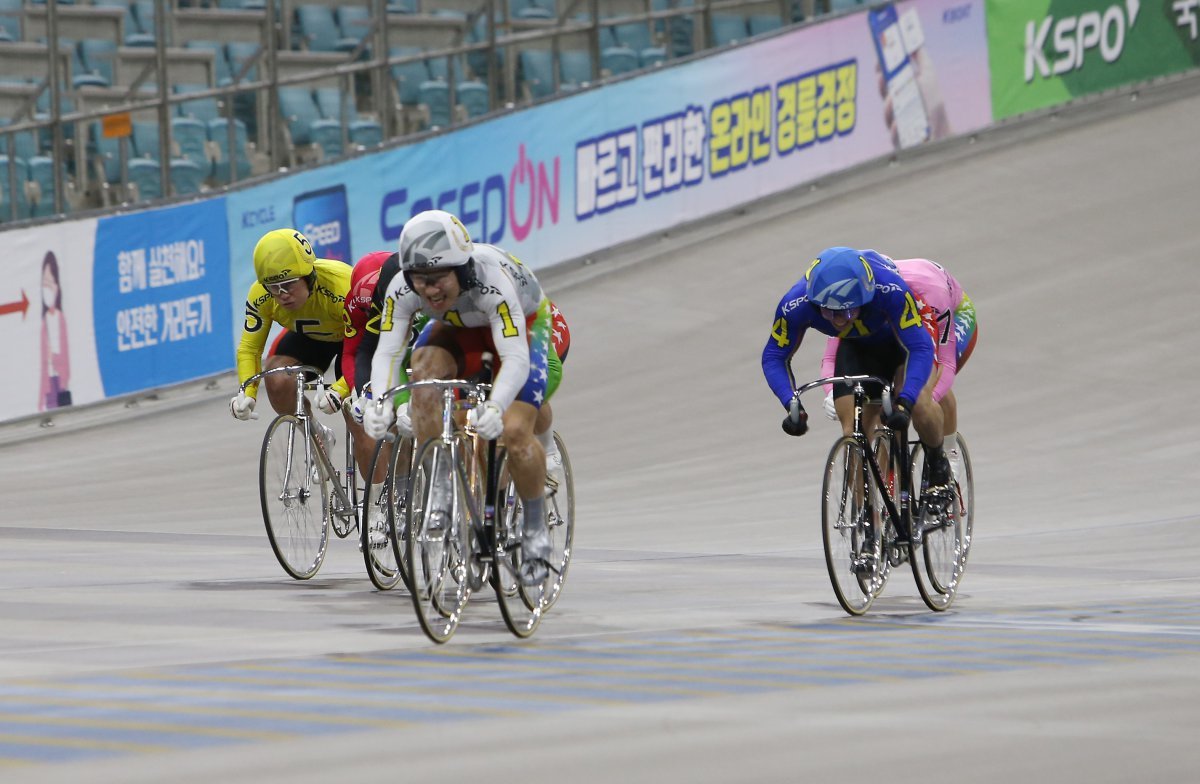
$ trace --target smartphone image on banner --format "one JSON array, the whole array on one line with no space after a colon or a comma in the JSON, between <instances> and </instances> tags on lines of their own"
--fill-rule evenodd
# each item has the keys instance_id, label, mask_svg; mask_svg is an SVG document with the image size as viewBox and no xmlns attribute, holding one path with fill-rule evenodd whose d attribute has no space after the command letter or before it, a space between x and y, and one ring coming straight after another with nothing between
<instances>
[{"instance_id":1,"label":"smartphone image on banner","mask_svg":"<svg viewBox=\"0 0 1200 784\"><path fill-rule=\"evenodd\" d=\"M885 82L887 95L891 100L899 144L902 149L922 143L929 138L930 128L926 109L916 80L909 49L894 5L869 10L867 14L875 47ZM910 28L907 38L919 46L921 38L918 19L906 13L906 22Z\"/></svg>"},{"instance_id":2,"label":"smartphone image on banner","mask_svg":"<svg viewBox=\"0 0 1200 784\"><path fill-rule=\"evenodd\" d=\"M298 195L294 198L293 211L293 225L307 237L318 257L352 263L347 199L344 184Z\"/></svg>"}]
</instances>

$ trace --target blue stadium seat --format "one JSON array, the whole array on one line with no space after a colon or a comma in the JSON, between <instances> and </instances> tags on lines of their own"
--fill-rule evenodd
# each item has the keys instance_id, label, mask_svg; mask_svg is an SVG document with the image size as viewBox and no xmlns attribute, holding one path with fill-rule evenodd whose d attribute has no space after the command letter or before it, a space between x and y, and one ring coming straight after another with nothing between
<instances>
[{"instance_id":1,"label":"blue stadium seat","mask_svg":"<svg viewBox=\"0 0 1200 784\"><path fill-rule=\"evenodd\" d=\"M207 50L213 52L214 58L214 72L213 77L215 81L214 87L228 83L232 77L229 61L227 57L225 46L223 42L207 40L192 40L184 43L184 48Z\"/></svg>"},{"instance_id":2,"label":"blue stadium seat","mask_svg":"<svg viewBox=\"0 0 1200 784\"><path fill-rule=\"evenodd\" d=\"M179 116L194 118L206 126L208 122L221 116L218 99L213 97L186 100L177 104ZM172 86L175 93L182 94L210 89L207 85L197 84L176 84Z\"/></svg>"},{"instance_id":3,"label":"blue stadium seat","mask_svg":"<svg viewBox=\"0 0 1200 784\"><path fill-rule=\"evenodd\" d=\"M749 33L753 36L755 36L779 29L783 26L783 22L778 15L770 14L753 14L747 18Z\"/></svg>"},{"instance_id":4,"label":"blue stadium seat","mask_svg":"<svg viewBox=\"0 0 1200 784\"><path fill-rule=\"evenodd\" d=\"M640 51L654 45L654 41L650 33L650 29L646 22L634 22L614 25L607 29L612 30L615 45L627 47L636 51Z\"/></svg>"},{"instance_id":5,"label":"blue stadium seat","mask_svg":"<svg viewBox=\"0 0 1200 784\"><path fill-rule=\"evenodd\" d=\"M593 81L592 60L589 50L562 50L559 54L560 80L560 89L577 89L585 83Z\"/></svg>"},{"instance_id":6,"label":"blue stadium seat","mask_svg":"<svg viewBox=\"0 0 1200 784\"><path fill-rule=\"evenodd\" d=\"M106 85L115 85L114 70L117 47L115 41L103 39L84 39L79 42L79 56L87 71L99 75Z\"/></svg>"},{"instance_id":7,"label":"blue stadium seat","mask_svg":"<svg viewBox=\"0 0 1200 784\"><path fill-rule=\"evenodd\" d=\"M229 125L227 119L222 117L211 121L208 126L209 139L217 150L217 157L213 163L213 177L216 182L223 184L231 182L229 135ZM235 118L234 123L234 149L236 164L235 172L239 180L249 176L251 172L251 168L248 156L248 136L245 124Z\"/></svg>"},{"instance_id":8,"label":"blue stadium seat","mask_svg":"<svg viewBox=\"0 0 1200 784\"><path fill-rule=\"evenodd\" d=\"M456 98L458 105L464 108L468 118L478 117L487 114L489 110L489 93L487 85L477 81L461 81L456 84Z\"/></svg>"},{"instance_id":9,"label":"blue stadium seat","mask_svg":"<svg viewBox=\"0 0 1200 784\"><path fill-rule=\"evenodd\" d=\"M37 185L35 194L36 200L30 200L30 209L32 217L43 217L57 214L54 208L55 194L55 170L53 158L47 156L34 156L27 161L29 180ZM64 210L69 210L69 206L64 198L63 204Z\"/></svg>"},{"instance_id":10,"label":"blue stadium seat","mask_svg":"<svg viewBox=\"0 0 1200 784\"><path fill-rule=\"evenodd\" d=\"M643 68L651 67L665 61L666 57L666 49L663 47L653 46L640 50L638 53L640 65Z\"/></svg>"},{"instance_id":11,"label":"blue stadium seat","mask_svg":"<svg viewBox=\"0 0 1200 784\"><path fill-rule=\"evenodd\" d=\"M25 219L31 217L31 211L26 192L25 184L28 180L28 170L25 160L18 158L14 158L16 188L15 201L11 199L9 164L8 155L0 154L0 221L8 221L13 219L12 206L16 206L16 219Z\"/></svg>"},{"instance_id":12,"label":"blue stadium seat","mask_svg":"<svg viewBox=\"0 0 1200 784\"><path fill-rule=\"evenodd\" d=\"M425 107L428 113L429 125L435 127L446 127L450 125L452 118L449 96L449 86L445 81L428 80L418 87L419 103Z\"/></svg>"},{"instance_id":13,"label":"blue stadium seat","mask_svg":"<svg viewBox=\"0 0 1200 784\"><path fill-rule=\"evenodd\" d=\"M212 163L208 156L207 146L208 136L206 124L198 119L191 117L176 117L171 119L171 127L173 146L173 157L180 157L185 158L193 162L202 175L201 179L206 180L211 174Z\"/></svg>"},{"instance_id":14,"label":"blue stadium seat","mask_svg":"<svg viewBox=\"0 0 1200 784\"><path fill-rule=\"evenodd\" d=\"M419 88L422 83L430 79L428 67L424 60L417 60L399 64L391 66L392 77L396 82L399 99L401 104L413 106L419 102ZM399 57L420 54L422 50L416 47L393 47L389 52L389 57Z\"/></svg>"},{"instance_id":15,"label":"blue stadium seat","mask_svg":"<svg viewBox=\"0 0 1200 784\"><path fill-rule=\"evenodd\" d=\"M326 5L298 5L295 10L295 29L305 49L312 51L337 51L340 35L332 8Z\"/></svg>"},{"instance_id":16,"label":"blue stadium seat","mask_svg":"<svg viewBox=\"0 0 1200 784\"><path fill-rule=\"evenodd\" d=\"M171 160L169 175L173 195L193 195L201 192L207 175L206 170L189 158L179 158Z\"/></svg>"},{"instance_id":17,"label":"blue stadium seat","mask_svg":"<svg viewBox=\"0 0 1200 784\"><path fill-rule=\"evenodd\" d=\"M347 123L354 119L357 114L354 97L343 92L339 87L319 87L314 90L315 100L321 116L326 119L336 120L340 122Z\"/></svg>"},{"instance_id":18,"label":"blue stadium seat","mask_svg":"<svg viewBox=\"0 0 1200 784\"><path fill-rule=\"evenodd\" d=\"M129 182L134 191L131 195L138 201L146 201L159 199L163 196L160 176L161 168L158 160L149 158L135 158L130 161L128 166Z\"/></svg>"},{"instance_id":19,"label":"blue stadium seat","mask_svg":"<svg viewBox=\"0 0 1200 784\"><path fill-rule=\"evenodd\" d=\"M712 14L712 41L714 46L724 46L744 39L749 36L745 17L740 14L722 13Z\"/></svg>"},{"instance_id":20,"label":"blue stadium seat","mask_svg":"<svg viewBox=\"0 0 1200 784\"><path fill-rule=\"evenodd\" d=\"M22 27L22 0L0 0L0 41L15 42L23 40Z\"/></svg>"},{"instance_id":21,"label":"blue stadium seat","mask_svg":"<svg viewBox=\"0 0 1200 784\"><path fill-rule=\"evenodd\" d=\"M340 157L343 153L344 148L343 141L343 126L337 119L322 119L313 122L310 131L310 141L321 149L325 158Z\"/></svg>"},{"instance_id":22,"label":"blue stadium seat","mask_svg":"<svg viewBox=\"0 0 1200 784\"><path fill-rule=\"evenodd\" d=\"M531 99L536 100L553 94L555 89L552 69L553 65L552 54L549 50L541 49L526 49L519 52L520 78L520 83Z\"/></svg>"},{"instance_id":23,"label":"blue stadium seat","mask_svg":"<svg viewBox=\"0 0 1200 784\"><path fill-rule=\"evenodd\" d=\"M279 88L279 99L280 111L288 127L293 144L298 146L311 143L311 128L314 122L322 118L313 97L312 92L305 86L284 86Z\"/></svg>"},{"instance_id":24,"label":"blue stadium seat","mask_svg":"<svg viewBox=\"0 0 1200 784\"><path fill-rule=\"evenodd\" d=\"M368 148L380 145L383 141L383 133L381 125L377 121L369 119L360 119L351 122L348 128L349 142L354 145Z\"/></svg>"},{"instance_id":25,"label":"blue stadium seat","mask_svg":"<svg viewBox=\"0 0 1200 784\"><path fill-rule=\"evenodd\" d=\"M337 50L349 52L356 49L370 30L371 24L371 13L367 6L346 5L337 7L336 16L340 36L336 44ZM364 51L369 60L369 39Z\"/></svg>"},{"instance_id":26,"label":"blue stadium seat","mask_svg":"<svg viewBox=\"0 0 1200 784\"><path fill-rule=\"evenodd\" d=\"M160 147L158 129L158 123L154 121L135 121L132 125L132 135L133 149L130 155L142 158L150 158L156 160L160 159Z\"/></svg>"},{"instance_id":27,"label":"blue stadium seat","mask_svg":"<svg viewBox=\"0 0 1200 784\"><path fill-rule=\"evenodd\" d=\"M127 27L125 31L125 41L128 46L154 46L156 30L155 17L155 5L154 0L135 0L132 7L138 30L132 33ZM166 27L167 44L171 45L169 23Z\"/></svg>"},{"instance_id":28,"label":"blue stadium seat","mask_svg":"<svg viewBox=\"0 0 1200 784\"><path fill-rule=\"evenodd\" d=\"M604 49L601 53L601 71L614 76L637 70L640 66L640 61L637 53L627 47L615 46Z\"/></svg>"},{"instance_id":29,"label":"blue stadium seat","mask_svg":"<svg viewBox=\"0 0 1200 784\"><path fill-rule=\"evenodd\" d=\"M115 184L121 181L120 145L121 141L116 138L105 137L102 132L102 124L98 121L92 121L89 130L89 153L93 160L93 168L98 169L97 174L108 184ZM132 156L133 152L131 142L127 154Z\"/></svg>"}]
</instances>

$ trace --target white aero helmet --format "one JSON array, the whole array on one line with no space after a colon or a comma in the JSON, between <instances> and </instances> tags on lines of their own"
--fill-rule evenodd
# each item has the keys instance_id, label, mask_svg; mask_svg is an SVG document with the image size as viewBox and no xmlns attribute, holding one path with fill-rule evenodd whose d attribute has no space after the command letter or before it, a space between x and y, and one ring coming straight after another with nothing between
<instances>
[{"instance_id":1,"label":"white aero helmet","mask_svg":"<svg viewBox=\"0 0 1200 784\"><path fill-rule=\"evenodd\" d=\"M407 273L466 266L471 261L474 245L467 230L458 218L447 212L439 210L428 210L413 216L404 226L399 241L400 268Z\"/></svg>"}]
</instances>

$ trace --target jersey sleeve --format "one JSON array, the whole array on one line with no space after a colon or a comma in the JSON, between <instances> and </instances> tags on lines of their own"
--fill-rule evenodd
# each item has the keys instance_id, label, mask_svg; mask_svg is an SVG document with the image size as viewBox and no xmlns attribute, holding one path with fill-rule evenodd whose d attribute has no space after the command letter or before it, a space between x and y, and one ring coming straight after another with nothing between
<instances>
[{"instance_id":1,"label":"jersey sleeve","mask_svg":"<svg viewBox=\"0 0 1200 784\"><path fill-rule=\"evenodd\" d=\"M898 396L912 403L916 401L934 369L935 348L933 340L925 326L911 290L897 272L890 276L892 284L883 295L885 308L897 338L907 353L904 371L904 384Z\"/></svg>"},{"instance_id":2,"label":"jersey sleeve","mask_svg":"<svg viewBox=\"0 0 1200 784\"><path fill-rule=\"evenodd\" d=\"M245 304L245 316L242 333L236 351L236 363L239 385L262 370L262 356L273 321L274 300L257 281L249 289ZM246 388L246 394L253 398L257 397L257 383Z\"/></svg>"},{"instance_id":3,"label":"jersey sleeve","mask_svg":"<svg viewBox=\"0 0 1200 784\"><path fill-rule=\"evenodd\" d=\"M505 411L510 406L528 379L530 366L529 349L524 312L515 288L507 276L501 276L496 287L496 294L488 296L486 302L481 303L488 314L493 341L499 355L500 369L493 383L491 399Z\"/></svg>"},{"instance_id":4,"label":"jersey sleeve","mask_svg":"<svg viewBox=\"0 0 1200 784\"><path fill-rule=\"evenodd\" d=\"M771 390L785 408L789 406L796 386L790 363L792 357L801 344L803 336L809 325L807 302L802 287L797 285L780 302L776 309L770 335L764 347L761 358L763 373Z\"/></svg>"},{"instance_id":5,"label":"jersey sleeve","mask_svg":"<svg viewBox=\"0 0 1200 784\"><path fill-rule=\"evenodd\" d=\"M382 302L382 314L379 322L378 341L371 360L371 371L370 375L372 394L376 398L387 390L408 381L407 369L404 362L410 323L419 305L419 297L406 287L403 276L396 276L389 284Z\"/></svg>"}]
</instances>

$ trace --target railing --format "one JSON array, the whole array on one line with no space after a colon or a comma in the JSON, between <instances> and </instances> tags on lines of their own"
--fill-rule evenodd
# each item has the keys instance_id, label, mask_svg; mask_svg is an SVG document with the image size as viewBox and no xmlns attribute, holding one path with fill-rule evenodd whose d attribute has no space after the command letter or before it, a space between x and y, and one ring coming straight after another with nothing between
<instances>
[{"instance_id":1,"label":"railing","mask_svg":"<svg viewBox=\"0 0 1200 784\"><path fill-rule=\"evenodd\" d=\"M603 40L618 26L640 25L662 56L653 64L638 62L633 71L646 70L714 47L713 22L721 13L774 13L782 27L821 12L811 0L698 0L692 5L673 7L676 0L560 0L557 16L510 15L510 0L422 0L431 12L417 14L389 11L389 0L370 0L362 31L339 52L296 51L292 17L299 0L276 0L255 11L176 7L181 0L154 0L153 48L124 48L128 18L118 25L112 64L117 87L90 86L87 79L71 78L74 54L65 46L52 58L48 47L25 43L0 44L0 64L14 62L5 75L32 75L31 62L44 52L41 71L33 83L0 85L0 141L0 222L43 218L68 212L186 196L373 148L417 133L436 132L621 76L605 68ZM66 18L74 25L84 16L51 0L43 7L24 7L25 19L38 18L48 40L60 40ZM314 101L327 97L335 117L317 127L288 109L290 87L306 88ZM428 80L431 99L414 101L404 73L444 63L446 68ZM226 48L213 52L194 46L205 34L237 45L226 84L218 84ZM588 79L564 79L561 54L588 52ZM178 121L203 105L207 120L201 140L193 123ZM207 72L210 78L195 91L183 93L171 89ZM112 9L84 6L110 30ZM521 71L523 60L550 65L539 77ZM199 184L181 174L194 174L187 158L205 175ZM332 0L304 0L306 6L319 1L340 9L346 5ZM144 159L148 151L158 162L157 168ZM486 102L466 102L483 94ZM47 98L45 113L35 110Z\"/></svg>"}]
</instances>

